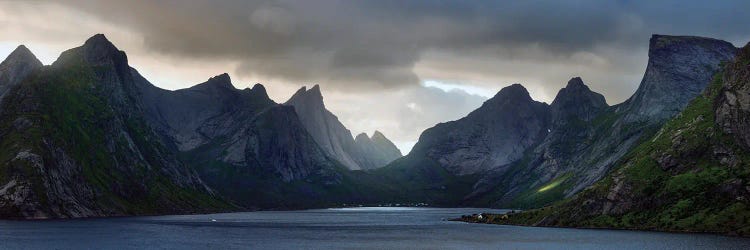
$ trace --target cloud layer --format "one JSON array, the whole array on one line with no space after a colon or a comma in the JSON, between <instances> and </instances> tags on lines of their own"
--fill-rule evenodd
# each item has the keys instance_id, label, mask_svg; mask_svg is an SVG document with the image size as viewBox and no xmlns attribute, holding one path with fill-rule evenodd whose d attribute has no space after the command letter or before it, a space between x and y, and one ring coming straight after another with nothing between
<instances>
[{"instance_id":1,"label":"cloud layer","mask_svg":"<svg viewBox=\"0 0 750 250\"><path fill-rule=\"evenodd\" d=\"M42 51L54 51L81 42L93 33L105 33L120 47L126 49L135 63L158 85L168 88L187 87L214 74L229 71L239 80L264 82L277 101L282 101L301 85L316 83L323 86L329 106L354 132L380 130L404 144L415 141L422 130L438 122L457 118L479 105L484 98L459 91L447 91L423 86L424 81L442 82L493 92L512 83L523 83L536 99L549 102L570 77L579 76L596 91L605 95L610 104L618 103L630 96L636 87L645 67L648 39L652 33L708 36L727 40L739 45L750 39L748 1L518 1L512 4L505 1L355 1L333 0L305 1L286 0L272 1L208 1L186 0L144 1L64 1L0 2L0 27L7 31L0 35L0 47L13 43L28 42L39 44ZM371 103L370 98L378 99L383 105ZM237 85L241 88L252 83L247 82Z\"/></svg>"}]
</instances>

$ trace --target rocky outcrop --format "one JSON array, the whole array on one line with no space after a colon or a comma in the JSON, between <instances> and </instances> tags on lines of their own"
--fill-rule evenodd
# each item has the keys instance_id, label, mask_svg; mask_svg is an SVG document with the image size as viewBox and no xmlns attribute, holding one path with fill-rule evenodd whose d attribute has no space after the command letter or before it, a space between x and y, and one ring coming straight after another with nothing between
<instances>
[{"instance_id":1,"label":"rocky outcrop","mask_svg":"<svg viewBox=\"0 0 750 250\"><path fill-rule=\"evenodd\" d=\"M746 148L750 148L750 80L750 46L746 45L738 54L736 62L727 66L728 68L726 74L721 75L724 84L720 93L717 98L715 115L717 125L724 132L737 138Z\"/></svg>"},{"instance_id":2,"label":"rocky outcrop","mask_svg":"<svg viewBox=\"0 0 750 250\"><path fill-rule=\"evenodd\" d=\"M43 65L24 45L20 45L12 52L9 55L0 65L0 100L15 86L35 70L40 69Z\"/></svg>"},{"instance_id":3,"label":"rocky outcrop","mask_svg":"<svg viewBox=\"0 0 750 250\"><path fill-rule=\"evenodd\" d=\"M362 166L368 166L381 167L386 165L396 159L402 157L402 155L399 149L379 131L375 131L372 137L369 137L364 133L359 134L355 139L355 144L359 152L361 152L360 158L363 163Z\"/></svg>"}]
</instances>

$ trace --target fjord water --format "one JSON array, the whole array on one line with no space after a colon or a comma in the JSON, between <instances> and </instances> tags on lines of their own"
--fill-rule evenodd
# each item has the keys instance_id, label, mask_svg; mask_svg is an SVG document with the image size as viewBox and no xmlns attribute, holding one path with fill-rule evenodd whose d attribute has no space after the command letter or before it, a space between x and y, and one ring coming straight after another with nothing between
<instances>
[{"instance_id":1,"label":"fjord water","mask_svg":"<svg viewBox=\"0 0 750 250\"><path fill-rule=\"evenodd\" d=\"M294 211L274 211L216 214L68 220L36 221L0 221L0 249L247 249L336 249L343 248L366 249L716 249L750 249L750 239L703 234L685 234L631 231L524 227L453 222L445 220L465 214L484 212L505 212L501 210L463 208L347 208Z\"/></svg>"}]
</instances>

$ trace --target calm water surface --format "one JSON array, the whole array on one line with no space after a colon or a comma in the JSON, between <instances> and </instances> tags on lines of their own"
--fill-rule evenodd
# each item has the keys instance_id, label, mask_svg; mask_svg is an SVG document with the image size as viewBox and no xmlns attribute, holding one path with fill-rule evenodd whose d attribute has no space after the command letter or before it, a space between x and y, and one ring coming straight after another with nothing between
<instances>
[{"instance_id":1,"label":"calm water surface","mask_svg":"<svg viewBox=\"0 0 750 250\"><path fill-rule=\"evenodd\" d=\"M456 209L432 208L344 208L296 211L232 213L222 214L75 220L45 221L0 221L0 249L249 249L336 249L340 248L357 249L750 249L750 239L712 235L602 230L542 228L473 224L444 221L465 214L484 212L503 212L498 210L464 208Z\"/></svg>"}]
</instances>

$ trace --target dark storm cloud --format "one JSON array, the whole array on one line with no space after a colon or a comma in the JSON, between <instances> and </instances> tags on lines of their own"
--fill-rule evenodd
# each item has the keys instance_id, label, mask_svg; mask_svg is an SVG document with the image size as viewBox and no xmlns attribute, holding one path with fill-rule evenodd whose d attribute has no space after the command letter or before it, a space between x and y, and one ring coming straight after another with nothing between
<instances>
[{"instance_id":1,"label":"dark storm cloud","mask_svg":"<svg viewBox=\"0 0 750 250\"><path fill-rule=\"evenodd\" d=\"M156 52L188 58L220 58L240 61L238 71L245 74L281 78L299 82L319 82L344 90L370 90L417 84L419 79L412 69L430 51L482 58L486 60L521 60L539 62L541 75L544 63L566 61L578 52L589 52L606 47L617 48L617 52L600 56L617 64L620 54L646 46L649 33L688 34L738 40L750 38L745 25L750 22L749 1L518 1L511 3L504 1L345 1L328 0L314 1L209 1L180 0L176 1L63 1L65 5L88 12L106 22L115 23L142 35L146 47ZM537 53L528 55L515 49L533 47ZM547 79L542 76L544 81L564 82L566 79Z\"/></svg>"}]
</instances>

